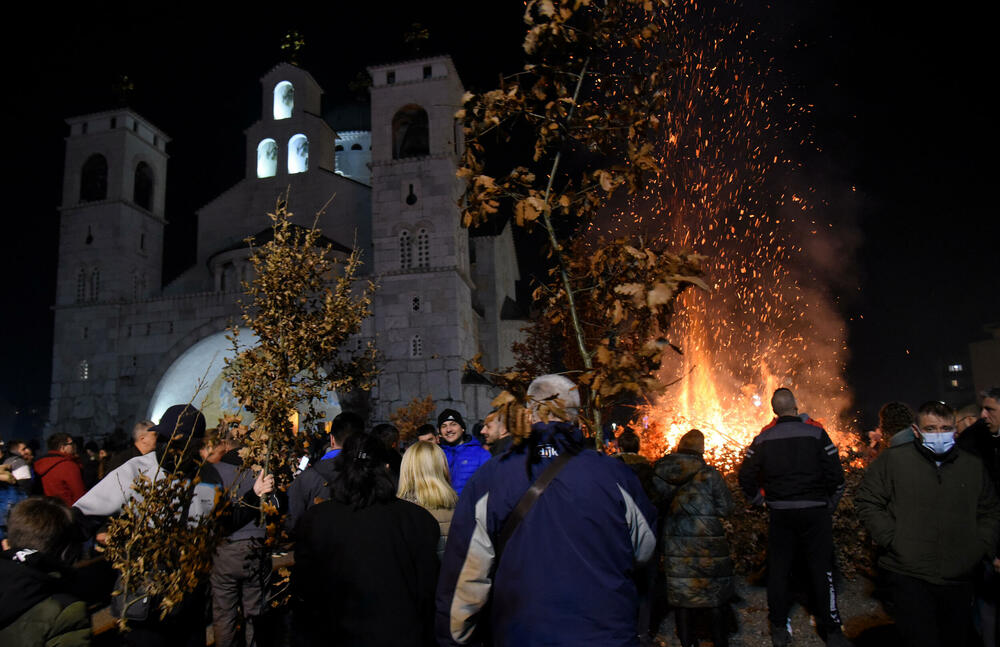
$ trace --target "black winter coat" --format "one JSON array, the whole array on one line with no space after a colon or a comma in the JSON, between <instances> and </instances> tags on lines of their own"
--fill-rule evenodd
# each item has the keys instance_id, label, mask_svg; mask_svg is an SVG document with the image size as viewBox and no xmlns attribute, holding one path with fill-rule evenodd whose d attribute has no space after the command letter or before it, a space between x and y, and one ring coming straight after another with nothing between
<instances>
[{"instance_id":1,"label":"black winter coat","mask_svg":"<svg viewBox=\"0 0 1000 647\"><path fill-rule=\"evenodd\" d=\"M667 586L668 603L673 607L696 608L708 608L724 605L733 595L733 566L722 520L731 513L734 505L728 488L718 471L705 463L700 454L674 453L664 457L655 463L653 482L663 500L662 548Z\"/></svg>"},{"instance_id":2,"label":"black winter coat","mask_svg":"<svg viewBox=\"0 0 1000 647\"><path fill-rule=\"evenodd\" d=\"M295 622L300 644L333 645L340 647L428 647L433 645L434 596L439 567L437 552L440 525L431 514L416 504L393 498L390 502L354 509L335 500L330 500L311 507L304 515L296 530L295 565L292 576L293 591L296 599Z\"/></svg>"}]
</instances>

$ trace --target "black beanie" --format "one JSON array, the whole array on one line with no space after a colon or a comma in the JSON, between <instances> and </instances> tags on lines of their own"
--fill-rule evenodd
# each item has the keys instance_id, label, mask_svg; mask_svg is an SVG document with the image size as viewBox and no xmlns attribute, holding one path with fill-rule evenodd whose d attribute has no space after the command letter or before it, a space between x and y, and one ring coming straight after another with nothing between
<instances>
[{"instance_id":1,"label":"black beanie","mask_svg":"<svg viewBox=\"0 0 1000 647\"><path fill-rule=\"evenodd\" d=\"M437 426L439 430L444 422L451 420L459 424L465 432L466 428L466 425L460 413L453 409L445 409L438 416Z\"/></svg>"}]
</instances>

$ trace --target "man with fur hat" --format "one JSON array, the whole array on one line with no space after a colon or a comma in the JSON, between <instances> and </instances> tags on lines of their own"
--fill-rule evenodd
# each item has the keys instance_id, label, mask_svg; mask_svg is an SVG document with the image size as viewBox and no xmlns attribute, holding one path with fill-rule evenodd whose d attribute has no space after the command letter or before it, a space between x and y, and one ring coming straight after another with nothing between
<instances>
[{"instance_id":1,"label":"man with fur hat","mask_svg":"<svg viewBox=\"0 0 1000 647\"><path fill-rule=\"evenodd\" d=\"M453 409L445 409L440 414L437 421L440 434L440 447L445 452L452 481L452 485L456 492L460 494L469 478L484 464L491 459L490 453L486 450L466 432L466 425L460 413Z\"/></svg>"},{"instance_id":2,"label":"man with fur hat","mask_svg":"<svg viewBox=\"0 0 1000 647\"><path fill-rule=\"evenodd\" d=\"M562 375L545 375L532 382L527 393L532 425L525 438L519 428L514 446L487 463L467 483L454 514L438 582L436 628L439 646L475 644L483 638L496 647L603 645L611 647L633 647L639 644L637 626L638 594L631 576L636 564L649 560L655 549L656 513L635 476L624 463L587 448L577 422L580 399L575 385ZM522 503L529 489L541 492L531 504ZM483 617L489 599L490 618ZM595 613L595 600L599 600L600 613Z\"/></svg>"}]
</instances>

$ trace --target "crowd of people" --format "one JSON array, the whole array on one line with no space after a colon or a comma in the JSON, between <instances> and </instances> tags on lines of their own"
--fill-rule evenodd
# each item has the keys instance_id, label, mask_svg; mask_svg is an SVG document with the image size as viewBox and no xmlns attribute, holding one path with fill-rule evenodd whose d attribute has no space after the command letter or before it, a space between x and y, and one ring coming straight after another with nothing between
<instances>
[{"instance_id":1,"label":"crowd of people","mask_svg":"<svg viewBox=\"0 0 1000 647\"><path fill-rule=\"evenodd\" d=\"M329 426L329 445L304 461L286 493L276 491L273 475L243 470L239 441L225 430L207 430L204 416L191 405L174 405L159 420L136 423L131 446L103 456L98 449L88 470L73 438L56 432L48 440L48 452L37 459L23 442L8 442L0 469L0 645L88 645L91 641L89 612L120 584L120 576L81 577L81 556L100 553L109 522L134 495L137 476L182 478L193 484L194 498L185 513L198 518L230 499L208 580L162 617L156 599L140 590L111 598L111 610L129 620L120 642L129 645L204 645L209 621L216 645L651 645L666 605L672 612L679 645L727 645L734 630L735 570L724 523L738 504L767 509L767 600L771 642L778 647L791 644L792 582L806 583L806 606L820 638L829 645L847 645L836 598L833 517L846 485L838 448L819 423L800 412L792 391L778 388L770 401L776 418L752 440L737 474L744 501L735 500L721 473L704 459L705 436L694 428L670 452L652 463L640 454L640 438L628 428L617 436L613 455L595 451L578 424L580 401L576 385L563 375L545 375L530 384L525 403L499 407L473 435L460 411L446 408L401 448L398 430L384 423L369 429L359 415L345 410ZM883 406L853 505L871 535L889 593L886 600L903 645L996 645L1000 521L1000 388L985 393L982 407L956 410L934 401L913 410L898 401ZM289 605L270 609L274 555L260 511L265 502L282 512L293 558Z\"/></svg>"}]
</instances>

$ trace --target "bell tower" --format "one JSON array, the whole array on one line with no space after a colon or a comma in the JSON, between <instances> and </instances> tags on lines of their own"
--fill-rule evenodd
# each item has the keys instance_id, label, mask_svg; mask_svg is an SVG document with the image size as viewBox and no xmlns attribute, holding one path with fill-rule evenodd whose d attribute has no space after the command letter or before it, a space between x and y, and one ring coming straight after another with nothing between
<instances>
[{"instance_id":1,"label":"bell tower","mask_svg":"<svg viewBox=\"0 0 1000 647\"><path fill-rule=\"evenodd\" d=\"M53 365L50 412L50 422L62 431L75 434L95 433L117 414L100 403L115 402L118 373L118 322L121 306L159 295L161 287L166 172L167 168L166 135L139 115L125 108L106 112L69 118L60 217L60 234L54 321Z\"/></svg>"},{"instance_id":2,"label":"bell tower","mask_svg":"<svg viewBox=\"0 0 1000 647\"><path fill-rule=\"evenodd\" d=\"M458 203L463 188L455 173L461 145L461 130L454 116L461 105L464 89L451 59L445 56L371 67L372 176L372 229L375 271L383 286L376 294L376 327L386 363L378 385L376 419L387 419L390 411L415 397L434 396L439 408L452 405L472 420L479 416L462 381L465 363L479 352L479 329L481 314L474 309L468 231L461 226Z\"/></svg>"}]
</instances>

